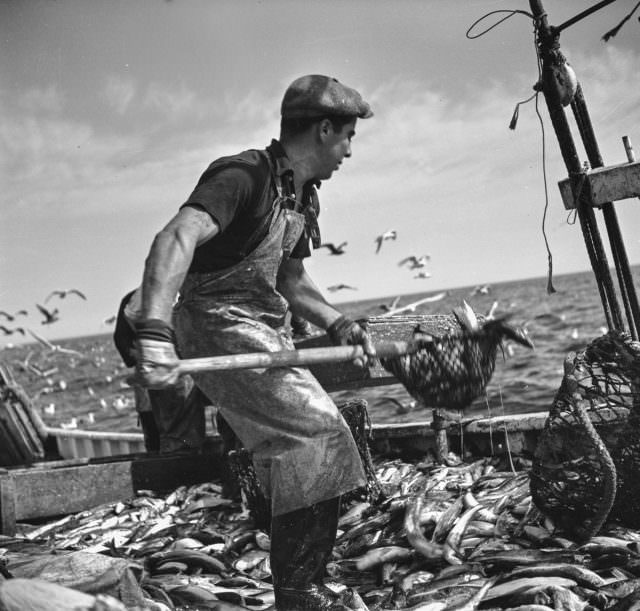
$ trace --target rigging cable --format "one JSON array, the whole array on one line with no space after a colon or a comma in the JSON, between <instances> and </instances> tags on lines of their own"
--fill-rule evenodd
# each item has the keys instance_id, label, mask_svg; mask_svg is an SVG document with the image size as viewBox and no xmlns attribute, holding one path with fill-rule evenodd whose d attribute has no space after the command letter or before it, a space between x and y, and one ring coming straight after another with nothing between
<instances>
[{"instance_id":1,"label":"rigging cable","mask_svg":"<svg viewBox=\"0 0 640 611\"><path fill-rule=\"evenodd\" d=\"M545 201L542 222L542 232L548 259L547 288L547 294L556 293L553 283L553 258L546 231L546 221L549 205L549 196L546 163L546 144L544 123L538 106L540 87L536 85L536 91L527 99L517 103L509 125L510 129L515 130L519 115L519 106L529 102L535 98L535 109L541 129L542 145L542 165ZM541 61L537 51L537 25L533 14L526 11L514 9L504 9L489 12L477 19L468 29L465 36L469 39L475 39L484 35L508 19L517 14L521 14L531 19L534 24L534 45L538 70L538 83L541 83L542 75ZM472 35L471 31L482 21L492 15L506 12L507 15L480 32Z\"/></svg>"}]
</instances>

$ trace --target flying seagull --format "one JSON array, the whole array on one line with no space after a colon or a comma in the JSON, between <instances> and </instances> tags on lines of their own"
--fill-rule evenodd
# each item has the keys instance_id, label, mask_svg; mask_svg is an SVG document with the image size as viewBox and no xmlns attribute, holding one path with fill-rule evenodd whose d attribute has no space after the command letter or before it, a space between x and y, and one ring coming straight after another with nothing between
<instances>
[{"instance_id":1,"label":"flying seagull","mask_svg":"<svg viewBox=\"0 0 640 611\"><path fill-rule=\"evenodd\" d=\"M397 264L400 266L409 264L409 269L411 270L425 267L430 259L430 255L425 255L418 257L414 256L410 256L403 259Z\"/></svg>"},{"instance_id":2,"label":"flying seagull","mask_svg":"<svg viewBox=\"0 0 640 611\"><path fill-rule=\"evenodd\" d=\"M30 365L29 362L31 358L33 355L33 351L30 350L26 356L23 361L21 361L15 360L14 362L22 371L27 372Z\"/></svg>"},{"instance_id":3,"label":"flying seagull","mask_svg":"<svg viewBox=\"0 0 640 611\"><path fill-rule=\"evenodd\" d=\"M19 333L24 336L25 334L25 329L21 327L18 327L14 329L10 329L2 325L0 325L0 330L2 330L5 336L6 335L11 335L16 332Z\"/></svg>"},{"instance_id":4,"label":"flying seagull","mask_svg":"<svg viewBox=\"0 0 640 611\"><path fill-rule=\"evenodd\" d=\"M0 311L0 316L4 316L7 320L7 321L12 322L14 321L16 316L22 315L24 316L29 315L27 311L23 309L16 312L12 315L4 311Z\"/></svg>"},{"instance_id":5,"label":"flying seagull","mask_svg":"<svg viewBox=\"0 0 640 611\"><path fill-rule=\"evenodd\" d=\"M52 297L57 296L61 299L64 299L67 295L74 294L84 300L87 300L86 296L80 291L76 289L70 289L66 290L55 290L49 294L45 301L46 304Z\"/></svg>"},{"instance_id":6,"label":"flying seagull","mask_svg":"<svg viewBox=\"0 0 640 611\"><path fill-rule=\"evenodd\" d=\"M357 288L346 284L336 284L338 285L333 285L326 288L331 292L335 292L340 290L345 289L357 290Z\"/></svg>"},{"instance_id":7,"label":"flying seagull","mask_svg":"<svg viewBox=\"0 0 640 611\"><path fill-rule=\"evenodd\" d=\"M75 350L69 349L64 348L56 344L53 344L47 340L30 329L27 331L41 344L47 348L52 352L56 352L75 355L80 356L85 356L80 352Z\"/></svg>"},{"instance_id":8,"label":"flying seagull","mask_svg":"<svg viewBox=\"0 0 640 611\"><path fill-rule=\"evenodd\" d=\"M374 239L377 244L376 253L377 255L381 249L382 245L385 240L395 240L397 237L397 232L394 230L388 230Z\"/></svg>"},{"instance_id":9,"label":"flying seagull","mask_svg":"<svg viewBox=\"0 0 640 611\"><path fill-rule=\"evenodd\" d=\"M398 306L401 296L396 296L390 304L380 304L380 309L382 309L387 312L395 310Z\"/></svg>"},{"instance_id":10,"label":"flying seagull","mask_svg":"<svg viewBox=\"0 0 640 611\"><path fill-rule=\"evenodd\" d=\"M399 307L394 310L381 315L381 317L386 317L397 314L401 312L408 311L415 312L417 307L425 303L429 303L441 300L449 294L447 290L436 294L419 300L401 307Z\"/></svg>"},{"instance_id":11,"label":"flying seagull","mask_svg":"<svg viewBox=\"0 0 640 611\"><path fill-rule=\"evenodd\" d=\"M325 247L329 249L331 255L341 255L345 253L344 249L348 243L346 241L336 246L332 243L324 243L319 246L321 247Z\"/></svg>"},{"instance_id":12,"label":"flying seagull","mask_svg":"<svg viewBox=\"0 0 640 611\"><path fill-rule=\"evenodd\" d=\"M59 320L59 310L56 308L51 311L39 304L36 304L36 306L41 313L45 316L45 320L41 321L41 324L51 324Z\"/></svg>"}]
</instances>

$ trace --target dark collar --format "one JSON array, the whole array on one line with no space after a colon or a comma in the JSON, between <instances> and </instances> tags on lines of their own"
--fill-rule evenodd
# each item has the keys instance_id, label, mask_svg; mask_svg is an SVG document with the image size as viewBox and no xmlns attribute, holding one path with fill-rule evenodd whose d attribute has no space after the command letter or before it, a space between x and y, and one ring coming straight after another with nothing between
<instances>
[{"instance_id":1,"label":"dark collar","mask_svg":"<svg viewBox=\"0 0 640 611\"><path fill-rule=\"evenodd\" d=\"M272 139L271 143L266 149L270 154L275 163L275 171L277 176L282 177L288 173L293 180L293 168L284 148L279 140ZM304 186L305 192L310 186L320 187L320 181L309 180Z\"/></svg>"},{"instance_id":2,"label":"dark collar","mask_svg":"<svg viewBox=\"0 0 640 611\"><path fill-rule=\"evenodd\" d=\"M290 161L281 143L274 138L266 149L270 154L275 164L275 171L277 176L281 177L285 174L290 172L293 176L293 169Z\"/></svg>"}]
</instances>

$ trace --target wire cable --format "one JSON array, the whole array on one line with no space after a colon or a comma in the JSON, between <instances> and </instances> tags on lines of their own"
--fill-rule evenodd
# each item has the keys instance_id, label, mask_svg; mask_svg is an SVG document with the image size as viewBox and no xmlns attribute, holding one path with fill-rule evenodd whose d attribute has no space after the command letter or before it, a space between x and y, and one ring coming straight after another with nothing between
<instances>
[{"instance_id":1,"label":"wire cable","mask_svg":"<svg viewBox=\"0 0 640 611\"><path fill-rule=\"evenodd\" d=\"M502 9L489 12L478 19L469 27L466 33L466 37L469 39L475 39L482 36L516 14L522 14L534 20L534 15L526 11L515 9L511 10L507 9ZM479 33L475 35L470 34L471 30L480 22L490 16L499 13L508 13L507 15L495 23Z\"/></svg>"}]
</instances>

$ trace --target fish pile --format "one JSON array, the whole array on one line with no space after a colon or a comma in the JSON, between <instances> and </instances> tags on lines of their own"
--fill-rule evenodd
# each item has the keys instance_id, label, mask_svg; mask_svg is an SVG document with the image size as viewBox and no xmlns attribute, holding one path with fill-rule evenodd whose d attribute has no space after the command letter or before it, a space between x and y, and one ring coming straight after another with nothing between
<instances>
[{"instance_id":1,"label":"fish pile","mask_svg":"<svg viewBox=\"0 0 640 611\"><path fill-rule=\"evenodd\" d=\"M640 603L640 533L610 523L601 534L580 545L564 536L533 506L529 486L529 460L490 457L451 465L375 458L375 471L383 492L378 501L355 500L342 510L334 553L327 567L326 585L341 594L350 594L350 607L361 611L495 609L545 610L629 609ZM56 554L80 552L125 558L142 567L140 583L148 609L156 611L191 609L250 609L261 611L272 607L274 600L269 561L269 533L255 527L247 505L224 497L219 482L179 488L164 497L143 490L133 498L103 505L36 527L25 525L9 547L0 538L0 557L9 573L22 541L24 553L33 553L34 545Z\"/></svg>"}]
</instances>

